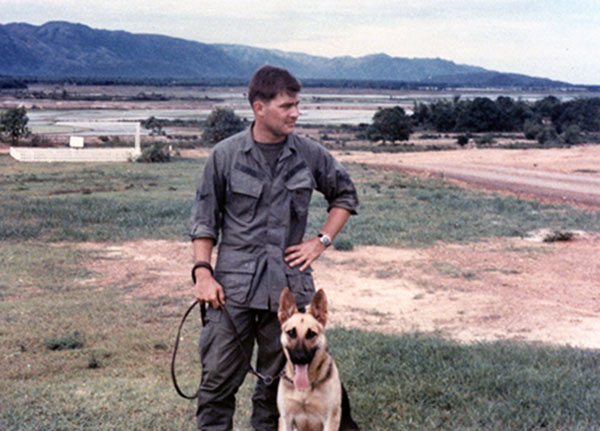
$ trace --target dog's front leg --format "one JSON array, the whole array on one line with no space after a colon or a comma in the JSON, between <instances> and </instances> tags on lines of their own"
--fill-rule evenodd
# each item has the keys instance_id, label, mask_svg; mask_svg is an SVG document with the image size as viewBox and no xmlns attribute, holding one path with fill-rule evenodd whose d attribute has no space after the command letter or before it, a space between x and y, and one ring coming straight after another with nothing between
<instances>
[{"instance_id":1,"label":"dog's front leg","mask_svg":"<svg viewBox=\"0 0 600 431\"><path fill-rule=\"evenodd\" d=\"M280 415L278 423L278 431L292 431L292 427L293 421L292 417L290 415L286 416Z\"/></svg>"},{"instance_id":2,"label":"dog's front leg","mask_svg":"<svg viewBox=\"0 0 600 431\"><path fill-rule=\"evenodd\" d=\"M324 423L323 431L339 431L341 419L341 413L340 409L336 409L336 410L330 413L327 417Z\"/></svg>"}]
</instances>

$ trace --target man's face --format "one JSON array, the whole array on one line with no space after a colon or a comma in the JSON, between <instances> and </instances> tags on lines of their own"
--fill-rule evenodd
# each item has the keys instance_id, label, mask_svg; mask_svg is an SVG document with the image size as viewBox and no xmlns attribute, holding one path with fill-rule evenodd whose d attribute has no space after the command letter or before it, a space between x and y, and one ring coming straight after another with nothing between
<instances>
[{"instance_id":1,"label":"man's face","mask_svg":"<svg viewBox=\"0 0 600 431\"><path fill-rule=\"evenodd\" d=\"M258 118L265 131L278 141L292 133L296 122L299 116L299 98L298 94L290 94L286 92L280 92L275 98L268 102L260 102L260 105L256 113Z\"/></svg>"}]
</instances>

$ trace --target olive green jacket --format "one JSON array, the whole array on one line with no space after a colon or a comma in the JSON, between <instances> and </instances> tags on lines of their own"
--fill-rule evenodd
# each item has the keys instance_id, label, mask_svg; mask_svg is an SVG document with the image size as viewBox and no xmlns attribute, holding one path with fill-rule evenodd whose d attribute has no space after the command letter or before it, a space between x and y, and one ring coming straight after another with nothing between
<instances>
[{"instance_id":1,"label":"olive green jacket","mask_svg":"<svg viewBox=\"0 0 600 431\"><path fill-rule=\"evenodd\" d=\"M312 140L293 134L289 135L280 155L273 175L259 148L255 145L250 128L217 144L212 150L198 184L191 220L191 238L212 238L216 244L220 239L218 257L215 269L215 277L224 288L227 301L257 309L277 310L280 291L286 286L290 287L300 306L306 305L315 291L310 268L302 272L289 266L283 261L285 248L303 241L312 193L315 189L322 192L330 207L342 207L355 214L359 202L354 185L342 165L336 161L326 149Z\"/></svg>"}]
</instances>

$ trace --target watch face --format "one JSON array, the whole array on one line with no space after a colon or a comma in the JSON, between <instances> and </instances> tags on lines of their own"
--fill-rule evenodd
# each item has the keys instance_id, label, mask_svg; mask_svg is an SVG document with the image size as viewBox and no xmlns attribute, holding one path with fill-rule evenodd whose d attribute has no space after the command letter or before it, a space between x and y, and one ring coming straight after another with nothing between
<instances>
[{"instance_id":1,"label":"watch face","mask_svg":"<svg viewBox=\"0 0 600 431\"><path fill-rule=\"evenodd\" d=\"M327 235L323 234L319 234L320 241L326 246L330 246L332 242L331 238Z\"/></svg>"}]
</instances>

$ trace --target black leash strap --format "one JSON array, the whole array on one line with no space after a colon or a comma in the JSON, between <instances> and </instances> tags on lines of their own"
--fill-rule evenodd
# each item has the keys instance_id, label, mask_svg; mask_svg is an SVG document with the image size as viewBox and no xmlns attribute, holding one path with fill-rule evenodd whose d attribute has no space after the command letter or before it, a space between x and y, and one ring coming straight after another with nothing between
<instances>
[{"instance_id":1,"label":"black leash strap","mask_svg":"<svg viewBox=\"0 0 600 431\"><path fill-rule=\"evenodd\" d=\"M171 367L171 376L176 392L182 397L189 400L192 400L198 397L200 389L193 395L188 395L184 393L178 385L175 370L176 358L182 329L187 318L193 309L200 302L194 301L184 314L178 328L172 356ZM250 372L262 381L267 386L271 385L274 381L276 377L260 374L251 366L251 360L248 356L245 350L232 318L226 308L220 303L220 308L226 317L234 333L235 338L245 360L248 364ZM202 323L203 327L205 323L205 304L200 304L201 308Z\"/></svg>"},{"instance_id":2,"label":"black leash strap","mask_svg":"<svg viewBox=\"0 0 600 431\"><path fill-rule=\"evenodd\" d=\"M234 333L235 338L245 360L248 364L250 372L254 375L259 379L263 381L264 384L268 386L272 384L275 378L271 376L266 376L259 373L253 368L251 364L251 359L247 355L246 351L243 346L242 342L232 318L229 313L224 306L220 303L220 307L227 319Z\"/></svg>"},{"instance_id":3,"label":"black leash strap","mask_svg":"<svg viewBox=\"0 0 600 431\"><path fill-rule=\"evenodd\" d=\"M184 393L180 388L177 382L175 369L176 357L178 349L181 333L183 326L188 316L196 305L199 303L196 300L187 310L184 315L179 325L173 351L172 359L171 364L171 376L175 389L180 396L188 400L192 400L198 397L199 393L199 389L195 394L191 396Z\"/></svg>"}]
</instances>

